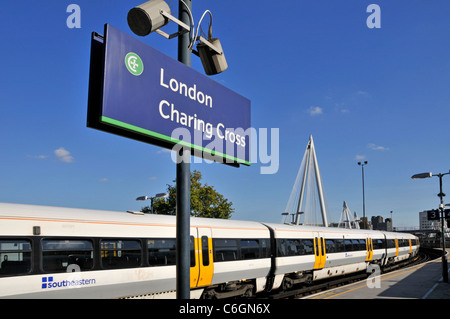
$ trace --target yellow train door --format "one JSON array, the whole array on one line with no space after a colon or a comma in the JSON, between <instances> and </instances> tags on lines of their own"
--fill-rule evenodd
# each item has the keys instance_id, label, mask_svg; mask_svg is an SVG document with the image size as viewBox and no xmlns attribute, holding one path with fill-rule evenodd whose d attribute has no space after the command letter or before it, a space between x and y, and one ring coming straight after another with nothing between
<instances>
[{"instance_id":1,"label":"yellow train door","mask_svg":"<svg viewBox=\"0 0 450 319\"><path fill-rule=\"evenodd\" d=\"M399 250L399 242L397 238L395 239L395 243L396 251L395 256L398 256Z\"/></svg>"},{"instance_id":2,"label":"yellow train door","mask_svg":"<svg viewBox=\"0 0 450 319\"><path fill-rule=\"evenodd\" d=\"M326 259L325 242L324 238L317 235L314 239L315 259L315 263L313 269L322 269L325 265Z\"/></svg>"},{"instance_id":3,"label":"yellow train door","mask_svg":"<svg viewBox=\"0 0 450 319\"><path fill-rule=\"evenodd\" d=\"M195 233L191 228L190 245L190 288L194 288L197 287L200 270L199 265L199 255L198 251L199 251L198 244L197 231L195 228Z\"/></svg>"},{"instance_id":4,"label":"yellow train door","mask_svg":"<svg viewBox=\"0 0 450 319\"><path fill-rule=\"evenodd\" d=\"M366 261L371 261L373 257L373 240L370 238L366 238L366 241L367 255Z\"/></svg>"},{"instance_id":5,"label":"yellow train door","mask_svg":"<svg viewBox=\"0 0 450 319\"><path fill-rule=\"evenodd\" d=\"M191 258L195 258L195 264L194 266L191 260L191 288L206 286L210 285L212 281L214 269L213 260L213 251L211 234L211 230L208 228L197 228L196 231L197 233L194 239L194 253L191 253Z\"/></svg>"}]
</instances>

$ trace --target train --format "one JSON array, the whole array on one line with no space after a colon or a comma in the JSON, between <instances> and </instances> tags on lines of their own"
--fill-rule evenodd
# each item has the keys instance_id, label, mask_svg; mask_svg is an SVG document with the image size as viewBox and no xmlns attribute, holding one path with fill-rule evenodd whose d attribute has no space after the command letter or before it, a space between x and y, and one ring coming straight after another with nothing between
<instances>
[{"instance_id":1,"label":"train","mask_svg":"<svg viewBox=\"0 0 450 319\"><path fill-rule=\"evenodd\" d=\"M20 204L0 203L0 298L160 298L176 298L176 217L129 211L120 212ZM420 242L416 236L406 233L280 224L190 217L190 298L218 298L247 297L287 290L298 285L307 285L319 280L368 270L376 266L381 268L417 256Z\"/></svg>"}]
</instances>

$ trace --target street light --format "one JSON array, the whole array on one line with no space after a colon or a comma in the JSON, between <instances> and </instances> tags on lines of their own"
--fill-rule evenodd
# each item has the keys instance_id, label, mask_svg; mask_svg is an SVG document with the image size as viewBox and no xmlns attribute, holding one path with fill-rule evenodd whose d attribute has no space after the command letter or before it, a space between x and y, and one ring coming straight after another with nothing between
<instances>
[{"instance_id":1,"label":"street light","mask_svg":"<svg viewBox=\"0 0 450 319\"><path fill-rule=\"evenodd\" d=\"M358 162L358 165L362 166L362 181L363 199L363 229L367 229L367 221L365 215L365 198L364 173L364 166L368 164L368 161L364 161L362 164L362 162Z\"/></svg>"},{"instance_id":2,"label":"street light","mask_svg":"<svg viewBox=\"0 0 450 319\"><path fill-rule=\"evenodd\" d=\"M446 251L445 243L444 220L444 207L445 207L443 199L445 195L442 190L442 176L450 174L450 171L447 173L432 174L431 172L425 173L416 174L411 177L413 179L420 179L429 178L433 176L439 177L440 193L436 195L440 198L440 203L439 208L441 215L441 221L442 243L443 249L442 254L442 272L443 282L448 283L448 268L446 256L445 257Z\"/></svg>"},{"instance_id":3,"label":"street light","mask_svg":"<svg viewBox=\"0 0 450 319\"><path fill-rule=\"evenodd\" d=\"M424 173L416 174L411 177L413 179L419 179L428 178L433 176L431 172L427 173Z\"/></svg>"},{"instance_id":4,"label":"street light","mask_svg":"<svg viewBox=\"0 0 450 319\"><path fill-rule=\"evenodd\" d=\"M136 201L140 201L151 200L151 214L153 214L153 203L154 199L160 198L164 198L169 196L169 194L167 193L158 193L153 197L145 196L141 196L137 198L136 197Z\"/></svg>"}]
</instances>

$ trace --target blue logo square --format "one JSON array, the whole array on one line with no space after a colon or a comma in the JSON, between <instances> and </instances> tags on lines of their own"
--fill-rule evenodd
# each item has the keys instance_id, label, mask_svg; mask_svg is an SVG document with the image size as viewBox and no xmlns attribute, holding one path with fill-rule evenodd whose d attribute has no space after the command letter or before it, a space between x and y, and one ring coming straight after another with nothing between
<instances>
[{"instance_id":1,"label":"blue logo square","mask_svg":"<svg viewBox=\"0 0 450 319\"><path fill-rule=\"evenodd\" d=\"M42 289L46 289L47 287L47 281L48 283L53 282L53 277L42 277Z\"/></svg>"}]
</instances>

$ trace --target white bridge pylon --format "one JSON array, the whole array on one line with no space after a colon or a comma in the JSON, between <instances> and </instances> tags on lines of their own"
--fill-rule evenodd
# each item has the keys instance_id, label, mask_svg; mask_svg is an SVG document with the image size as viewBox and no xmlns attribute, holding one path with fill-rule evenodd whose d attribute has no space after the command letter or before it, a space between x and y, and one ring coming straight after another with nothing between
<instances>
[{"instance_id":1,"label":"white bridge pylon","mask_svg":"<svg viewBox=\"0 0 450 319\"><path fill-rule=\"evenodd\" d=\"M338 224L338 228L356 229L360 229L358 219L358 217L355 212L354 218L346 202L344 200L343 205L343 210L341 214L340 220Z\"/></svg>"},{"instance_id":2,"label":"white bridge pylon","mask_svg":"<svg viewBox=\"0 0 450 319\"><path fill-rule=\"evenodd\" d=\"M321 226L328 227L327 208L326 200L313 141L311 134L296 179L283 216L283 223ZM317 213L317 206L320 206L320 219ZM289 216L292 216L292 221L289 221ZM300 222L301 217L303 217L303 222ZM316 204L318 200L319 205Z\"/></svg>"}]
</instances>

